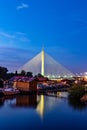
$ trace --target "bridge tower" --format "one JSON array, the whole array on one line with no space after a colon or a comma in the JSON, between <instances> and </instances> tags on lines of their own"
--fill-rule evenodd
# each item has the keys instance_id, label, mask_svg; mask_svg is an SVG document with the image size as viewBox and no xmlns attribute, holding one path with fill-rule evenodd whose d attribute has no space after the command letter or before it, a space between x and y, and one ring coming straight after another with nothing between
<instances>
[{"instance_id":1,"label":"bridge tower","mask_svg":"<svg viewBox=\"0 0 87 130\"><path fill-rule=\"evenodd\" d=\"M41 58L41 73L44 77L44 49L42 49Z\"/></svg>"}]
</instances>

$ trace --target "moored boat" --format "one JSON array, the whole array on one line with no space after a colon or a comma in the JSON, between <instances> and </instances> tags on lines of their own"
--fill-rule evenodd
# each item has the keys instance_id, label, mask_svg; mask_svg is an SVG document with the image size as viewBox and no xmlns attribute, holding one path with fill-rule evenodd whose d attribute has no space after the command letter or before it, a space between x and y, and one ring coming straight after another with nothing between
<instances>
[{"instance_id":1,"label":"moored boat","mask_svg":"<svg viewBox=\"0 0 87 130\"><path fill-rule=\"evenodd\" d=\"M19 94L20 93L19 90L12 88L4 88L0 90L0 95L8 96L11 95Z\"/></svg>"}]
</instances>

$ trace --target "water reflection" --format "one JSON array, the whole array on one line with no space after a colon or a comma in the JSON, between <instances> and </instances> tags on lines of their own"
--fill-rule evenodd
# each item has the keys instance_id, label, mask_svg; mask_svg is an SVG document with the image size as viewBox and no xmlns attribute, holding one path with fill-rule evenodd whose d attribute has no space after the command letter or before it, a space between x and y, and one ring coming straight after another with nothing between
<instances>
[{"instance_id":1,"label":"water reflection","mask_svg":"<svg viewBox=\"0 0 87 130\"><path fill-rule=\"evenodd\" d=\"M87 105L79 101L70 99L71 98L65 98L68 97L67 92L58 92L56 93L47 93L49 94L45 96L43 95L25 95L11 96L7 96L0 98L0 107L3 107L6 102L8 106L9 104L9 106L14 108L18 107L22 108L21 107L27 108L26 107L30 108L30 107L35 109L38 114L39 112L40 117L43 118L44 112L46 110L49 108L49 110L53 108L54 106L55 108L56 103L58 100L61 101L62 99L62 98L66 100L67 100L69 106L70 106L74 109L81 110L85 109L87 106ZM60 98L61 100L59 100Z\"/></svg>"},{"instance_id":2,"label":"water reflection","mask_svg":"<svg viewBox=\"0 0 87 130\"><path fill-rule=\"evenodd\" d=\"M87 106L87 105L79 100L68 98L68 103L73 109L80 110L84 110Z\"/></svg>"},{"instance_id":3,"label":"water reflection","mask_svg":"<svg viewBox=\"0 0 87 130\"><path fill-rule=\"evenodd\" d=\"M0 107L3 107L7 101L8 105L10 100L10 102L13 101L15 98L14 94L13 96L6 96L0 97Z\"/></svg>"},{"instance_id":4,"label":"water reflection","mask_svg":"<svg viewBox=\"0 0 87 130\"><path fill-rule=\"evenodd\" d=\"M44 95L40 95L39 105L38 103L36 110L40 115L41 118L43 118L44 110Z\"/></svg>"},{"instance_id":5,"label":"water reflection","mask_svg":"<svg viewBox=\"0 0 87 130\"><path fill-rule=\"evenodd\" d=\"M67 98L68 96L68 92L64 92L56 91L54 92L47 92L46 95L56 97L63 98Z\"/></svg>"},{"instance_id":6,"label":"water reflection","mask_svg":"<svg viewBox=\"0 0 87 130\"><path fill-rule=\"evenodd\" d=\"M16 97L16 101L15 102L11 104L11 106L16 107L29 107L36 108L37 104L37 95L19 95L17 96Z\"/></svg>"},{"instance_id":7,"label":"water reflection","mask_svg":"<svg viewBox=\"0 0 87 130\"><path fill-rule=\"evenodd\" d=\"M0 106L1 108L4 104L4 102L3 98L0 98Z\"/></svg>"},{"instance_id":8,"label":"water reflection","mask_svg":"<svg viewBox=\"0 0 87 130\"><path fill-rule=\"evenodd\" d=\"M0 100L0 106L2 106L6 103L12 107L29 107L36 108L37 106L37 95L19 95L15 96L9 96L1 97Z\"/></svg>"},{"instance_id":9,"label":"water reflection","mask_svg":"<svg viewBox=\"0 0 87 130\"><path fill-rule=\"evenodd\" d=\"M34 108L35 109L38 114L39 112L40 117L43 118L44 112L44 95L19 95L15 96L7 96L0 98L0 108L2 105L3 107L5 103L11 107L14 108L19 108L17 107L21 108L23 107L24 108Z\"/></svg>"},{"instance_id":10,"label":"water reflection","mask_svg":"<svg viewBox=\"0 0 87 130\"><path fill-rule=\"evenodd\" d=\"M11 130L9 129L16 130L20 130L18 129L25 130L34 130L39 129L43 130L48 129L58 129L62 130L67 129L67 130L74 129L87 129L87 109L84 108L87 108L87 107L82 104L81 102L76 102L74 99L74 101L67 98L61 98L61 93L58 93L59 97L44 95L22 95L6 97L0 98L0 102L2 107L0 109L0 121L1 119L0 125L0 129L3 130ZM73 112L72 110L73 107ZM80 111L81 110L83 111Z\"/></svg>"}]
</instances>

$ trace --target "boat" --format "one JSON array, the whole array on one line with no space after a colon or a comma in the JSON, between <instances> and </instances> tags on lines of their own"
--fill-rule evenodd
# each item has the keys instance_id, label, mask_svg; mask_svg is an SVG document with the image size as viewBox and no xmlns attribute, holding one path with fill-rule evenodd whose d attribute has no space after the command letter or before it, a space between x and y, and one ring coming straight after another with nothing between
<instances>
[{"instance_id":1,"label":"boat","mask_svg":"<svg viewBox=\"0 0 87 130\"><path fill-rule=\"evenodd\" d=\"M6 96L19 94L20 93L19 90L12 88L4 88L0 89L0 95Z\"/></svg>"}]
</instances>

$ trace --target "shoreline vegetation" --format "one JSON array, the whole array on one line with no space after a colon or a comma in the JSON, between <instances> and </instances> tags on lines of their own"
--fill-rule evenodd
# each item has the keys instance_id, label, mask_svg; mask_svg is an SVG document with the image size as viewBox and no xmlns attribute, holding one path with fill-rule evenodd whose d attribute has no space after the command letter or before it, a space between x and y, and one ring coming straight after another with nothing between
<instances>
[{"instance_id":1,"label":"shoreline vegetation","mask_svg":"<svg viewBox=\"0 0 87 130\"><path fill-rule=\"evenodd\" d=\"M87 92L85 91L85 87L82 86L78 84L73 86L69 89L68 93L69 92L68 100L69 99L70 100L74 100L75 101L76 100L80 102L87 103Z\"/></svg>"},{"instance_id":2,"label":"shoreline vegetation","mask_svg":"<svg viewBox=\"0 0 87 130\"><path fill-rule=\"evenodd\" d=\"M87 80L84 79L84 77L74 77L70 79L61 77L62 78L54 80L52 79L48 79L48 78L43 76L39 73L36 75L34 77L32 72L27 72L27 73L23 70L22 69L21 73L18 73L16 70L15 73L6 73L8 72L7 68L3 67L0 67L0 88L6 87L8 86L13 87L13 82L14 84L15 77L22 81L22 79L20 79L20 77L23 78L24 81L24 77L28 79L32 78L36 79L37 84L38 83L37 87L37 91L42 93L46 93L44 92L49 91L47 92L51 91L49 92L55 91L53 92L62 91L67 91L69 94L68 98L71 99L75 100L79 100L83 102L87 102L87 95L86 90L87 92Z\"/></svg>"},{"instance_id":3,"label":"shoreline vegetation","mask_svg":"<svg viewBox=\"0 0 87 130\"><path fill-rule=\"evenodd\" d=\"M68 93L69 91L69 98L75 99L74 98L78 100L85 94L85 88L82 86L78 84L73 86L69 89Z\"/></svg>"}]
</instances>

